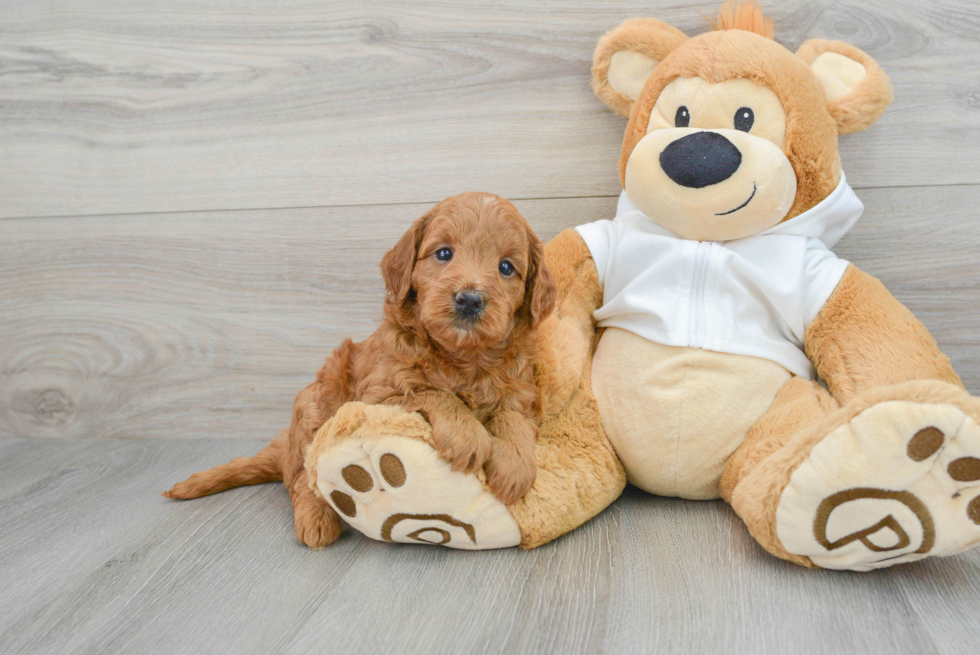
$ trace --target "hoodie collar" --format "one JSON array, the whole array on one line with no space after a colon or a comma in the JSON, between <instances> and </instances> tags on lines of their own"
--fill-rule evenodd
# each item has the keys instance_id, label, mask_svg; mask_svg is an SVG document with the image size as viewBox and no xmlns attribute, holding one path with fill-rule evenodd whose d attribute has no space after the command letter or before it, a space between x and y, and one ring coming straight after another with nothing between
<instances>
[{"instance_id":1,"label":"hoodie collar","mask_svg":"<svg viewBox=\"0 0 980 655\"><path fill-rule=\"evenodd\" d=\"M843 170L838 185L827 197L810 209L787 221L782 222L768 229L743 238L750 239L767 235L782 235L799 236L818 239L830 249L844 236L857 221L863 212L863 205L847 182ZM652 232L675 238L679 238L644 215L631 201L624 190L620 195L617 206L617 217L630 218L642 217L648 224L643 226L645 231Z\"/></svg>"}]
</instances>

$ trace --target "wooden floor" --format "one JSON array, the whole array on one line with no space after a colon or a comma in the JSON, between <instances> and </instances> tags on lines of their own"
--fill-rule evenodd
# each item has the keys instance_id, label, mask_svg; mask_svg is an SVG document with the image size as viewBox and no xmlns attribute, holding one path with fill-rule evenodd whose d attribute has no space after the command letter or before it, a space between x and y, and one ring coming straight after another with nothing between
<instances>
[{"instance_id":1,"label":"wooden floor","mask_svg":"<svg viewBox=\"0 0 980 655\"><path fill-rule=\"evenodd\" d=\"M255 450L288 423L292 399L343 336L363 337L374 328L383 291L376 263L415 217L444 196L479 188L513 198L543 238L576 224L612 216L619 188L616 167L624 124L593 97L588 87L591 52L600 34L630 16L653 15L695 34L719 3L666 1L339 2L326 0L90 0L6 0L0 13L0 653L502 652L969 653L980 645L980 552L863 575L803 571L765 555L726 505L657 498L632 491L586 527L540 550L470 553L378 544L352 534L326 551L308 552L292 539L288 498L278 486L244 489L189 503L166 502L157 493L190 472ZM973 0L767 0L780 40L793 49L810 36L850 41L877 58L894 83L897 100L872 130L840 139L844 169L866 206L865 216L835 250L879 278L926 323L973 393L980 391L980 11Z\"/></svg>"},{"instance_id":2,"label":"wooden floor","mask_svg":"<svg viewBox=\"0 0 980 655\"><path fill-rule=\"evenodd\" d=\"M975 653L980 631L976 616L980 594L980 551L869 574L809 571L772 558L756 545L732 511L724 503L663 499L632 490L598 518L567 537L536 550L465 552L422 546L391 546L348 533L325 551L310 551L293 540L288 495L279 484L246 488L191 502L166 501L157 492L201 464L209 465L255 451L262 443L225 440L12 439L0 442L0 563L0 653L27 653L633 653Z\"/></svg>"}]
</instances>

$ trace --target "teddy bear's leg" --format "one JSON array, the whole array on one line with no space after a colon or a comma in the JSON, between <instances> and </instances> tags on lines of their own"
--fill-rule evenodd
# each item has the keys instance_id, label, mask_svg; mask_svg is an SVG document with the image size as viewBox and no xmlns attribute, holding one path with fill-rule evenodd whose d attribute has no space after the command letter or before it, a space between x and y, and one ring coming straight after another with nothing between
<instances>
[{"instance_id":1,"label":"teddy bear's leg","mask_svg":"<svg viewBox=\"0 0 980 655\"><path fill-rule=\"evenodd\" d=\"M540 325L541 353L535 370L543 414L535 449L537 475L531 490L518 502L506 507L486 488L483 471L471 475L453 471L433 447L431 429L421 417L394 406L370 406L359 403L347 403L320 429L307 453L306 466L311 486L357 530L374 539L392 542L427 543L465 549L485 549L518 545L529 549L549 542L592 518L620 495L625 485L625 474L601 427L589 377L595 330L592 313L602 294L588 249L577 233L569 229L545 246L546 261L559 286L556 312Z\"/></svg>"},{"instance_id":2,"label":"teddy bear's leg","mask_svg":"<svg viewBox=\"0 0 980 655\"><path fill-rule=\"evenodd\" d=\"M594 262L584 241L576 231L569 228L545 245L546 263L556 281L558 292L555 312L540 328L540 352L535 375L542 407L542 420L536 444L537 476L530 492L509 508L522 528L521 548L533 548L551 541L588 521L620 496L626 484L626 475L600 423L598 408L591 386L592 357L596 340L593 312L602 300L602 290Z\"/></svg>"},{"instance_id":3,"label":"teddy bear's leg","mask_svg":"<svg viewBox=\"0 0 980 655\"><path fill-rule=\"evenodd\" d=\"M577 390L560 413L546 422L541 428L536 446L537 476L531 491L509 508L522 529L521 548L534 548L554 540L588 521L619 497L626 485L625 472L603 432L595 399L586 386Z\"/></svg>"},{"instance_id":4,"label":"teddy bear's leg","mask_svg":"<svg viewBox=\"0 0 980 655\"><path fill-rule=\"evenodd\" d=\"M723 479L723 493L757 540L771 553L805 566L841 569L870 570L935 555L955 554L980 543L980 400L969 396L923 326L874 279L852 268L842 281L808 334L808 351L833 395L817 385L795 378L781 390L769 412L753 428L745 444L732 457ZM868 360L881 357L881 367ZM810 352L811 334L816 351Z\"/></svg>"},{"instance_id":5,"label":"teddy bear's leg","mask_svg":"<svg viewBox=\"0 0 980 655\"><path fill-rule=\"evenodd\" d=\"M770 553L804 566L812 566L809 559L789 553L783 547L775 533L775 502L765 494L770 490L756 486L740 486L741 482L763 461L786 446L792 437L805 427L818 423L839 407L833 397L820 384L794 376L781 388L767 413L753 425L745 441L728 462L720 483L722 496L745 522L751 534Z\"/></svg>"},{"instance_id":6,"label":"teddy bear's leg","mask_svg":"<svg viewBox=\"0 0 980 655\"><path fill-rule=\"evenodd\" d=\"M508 509L486 488L482 471L477 475L453 471L449 462L440 458L434 446L430 425L418 413L410 413L395 405L368 405L358 402L345 403L318 432L306 454L306 469L312 491L336 510L351 527L374 539L387 542L426 543L470 550L515 546L521 542L520 528Z\"/></svg>"},{"instance_id":7,"label":"teddy bear's leg","mask_svg":"<svg viewBox=\"0 0 980 655\"><path fill-rule=\"evenodd\" d=\"M543 426L536 447L537 476L531 490L517 502L505 507L489 490L482 470L473 475L452 470L448 462L440 458L433 444L430 426L419 415L394 406L347 403L317 434L307 456L306 468L312 488L355 529L374 539L391 542L426 543L464 549L491 549L518 545L526 549L540 546L583 524L615 500L625 487L625 475L610 446L594 437L602 434L594 401L580 389L569 402L566 409Z\"/></svg>"}]
</instances>

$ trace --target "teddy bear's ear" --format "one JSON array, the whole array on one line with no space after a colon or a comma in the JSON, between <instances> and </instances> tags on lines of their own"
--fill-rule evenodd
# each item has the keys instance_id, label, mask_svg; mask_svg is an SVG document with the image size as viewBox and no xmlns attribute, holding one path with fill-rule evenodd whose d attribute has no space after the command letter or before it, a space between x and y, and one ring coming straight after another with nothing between
<instances>
[{"instance_id":1,"label":"teddy bear's ear","mask_svg":"<svg viewBox=\"0 0 980 655\"><path fill-rule=\"evenodd\" d=\"M810 67L824 88L827 98L829 112L836 122L840 134L856 132L870 127L882 114L893 99L893 90L888 78L875 60L859 49L843 42L812 39L802 44L797 53Z\"/></svg>"},{"instance_id":2,"label":"teddy bear's ear","mask_svg":"<svg viewBox=\"0 0 980 655\"><path fill-rule=\"evenodd\" d=\"M593 57L592 76L592 87L597 96L620 116L628 116L633 103L639 95L647 79L661 61L688 38L683 32L658 20L646 18L630 19L604 35L598 43Z\"/></svg>"}]
</instances>

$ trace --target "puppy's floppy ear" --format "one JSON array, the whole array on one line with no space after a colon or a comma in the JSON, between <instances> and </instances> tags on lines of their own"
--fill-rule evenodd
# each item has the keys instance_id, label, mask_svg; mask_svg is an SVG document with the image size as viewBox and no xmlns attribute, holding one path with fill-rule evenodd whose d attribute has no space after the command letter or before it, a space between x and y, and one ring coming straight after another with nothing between
<instances>
[{"instance_id":1,"label":"puppy's floppy ear","mask_svg":"<svg viewBox=\"0 0 980 655\"><path fill-rule=\"evenodd\" d=\"M544 261L544 248L542 242L532 230L528 227L528 235L530 244L528 269L525 281L525 294L521 312L527 315L529 327L533 328L549 316L554 309L557 297L557 287L551 274Z\"/></svg>"},{"instance_id":2,"label":"puppy's floppy ear","mask_svg":"<svg viewBox=\"0 0 980 655\"><path fill-rule=\"evenodd\" d=\"M635 18L627 21L604 35L598 43L594 53L592 71L592 88L598 97L619 115L627 117L634 102L638 97L647 79L659 63L671 52L689 39L683 32L661 21L650 18Z\"/></svg>"},{"instance_id":3,"label":"puppy's floppy ear","mask_svg":"<svg viewBox=\"0 0 980 655\"><path fill-rule=\"evenodd\" d=\"M853 133L870 127L882 114L893 99L893 90L888 78L874 59L859 49L844 42L814 39L803 42L796 54L807 63L824 88L827 98L827 109L836 122L840 134Z\"/></svg>"},{"instance_id":4,"label":"puppy's floppy ear","mask_svg":"<svg viewBox=\"0 0 980 655\"><path fill-rule=\"evenodd\" d=\"M424 235L425 229L432 216L431 210L415 221L412 226L401 238L397 244L384 255L380 266L390 301L398 305L403 304L410 296L412 275L417 258L418 250Z\"/></svg>"}]
</instances>

